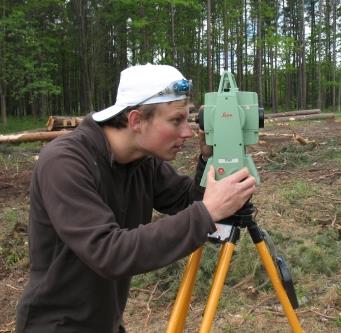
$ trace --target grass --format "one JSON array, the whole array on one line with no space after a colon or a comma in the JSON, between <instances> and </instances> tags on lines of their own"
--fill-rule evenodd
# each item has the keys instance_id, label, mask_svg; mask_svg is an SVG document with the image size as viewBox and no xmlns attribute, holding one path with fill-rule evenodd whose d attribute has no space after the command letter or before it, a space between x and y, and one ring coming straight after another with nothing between
<instances>
[{"instance_id":1,"label":"grass","mask_svg":"<svg viewBox=\"0 0 341 333\"><path fill-rule=\"evenodd\" d=\"M6 125L5 127L3 123L0 123L0 135L3 134L15 133L25 131L33 130L46 127L47 118L35 118L31 116L23 117L17 117L9 116L7 126Z\"/></svg>"},{"instance_id":2,"label":"grass","mask_svg":"<svg viewBox=\"0 0 341 333\"><path fill-rule=\"evenodd\" d=\"M27 243L27 226L28 206L20 206L22 207L11 208L7 207L1 210L0 211L0 225L1 229L0 238L0 255L5 265L5 269L9 271L20 266L27 266L28 262Z\"/></svg>"},{"instance_id":3,"label":"grass","mask_svg":"<svg viewBox=\"0 0 341 333\"><path fill-rule=\"evenodd\" d=\"M288 170L293 170L302 166L308 165L315 166L322 163L322 162L334 160L340 163L341 157L341 137L334 137L326 140L318 144L313 142L306 145L289 144L278 151L273 151L269 153L269 163L265 167L265 171Z\"/></svg>"},{"instance_id":4,"label":"grass","mask_svg":"<svg viewBox=\"0 0 341 333\"><path fill-rule=\"evenodd\" d=\"M11 144L0 144L0 168L7 172L11 171L13 174L17 174L24 169L25 169L28 163L34 163L36 154L38 155L42 147L42 142L27 142L29 143Z\"/></svg>"}]
</instances>

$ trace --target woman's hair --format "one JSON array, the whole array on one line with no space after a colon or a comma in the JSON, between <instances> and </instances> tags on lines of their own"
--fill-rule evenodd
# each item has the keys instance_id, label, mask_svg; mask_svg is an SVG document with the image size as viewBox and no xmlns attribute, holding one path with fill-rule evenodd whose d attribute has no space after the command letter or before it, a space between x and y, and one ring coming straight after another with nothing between
<instances>
[{"instance_id":1,"label":"woman's hair","mask_svg":"<svg viewBox=\"0 0 341 333\"><path fill-rule=\"evenodd\" d=\"M123 110L112 118L104 122L100 123L101 126L107 126L119 129L128 127L127 126L128 120L128 114L133 110L139 110L141 111L141 115L143 120L147 120L152 119L154 115L157 108L161 103L157 103L153 104L148 104L137 106L128 107ZM175 101L170 101L172 102L167 102L168 105L173 102ZM186 104L188 103L188 99L185 99Z\"/></svg>"}]
</instances>

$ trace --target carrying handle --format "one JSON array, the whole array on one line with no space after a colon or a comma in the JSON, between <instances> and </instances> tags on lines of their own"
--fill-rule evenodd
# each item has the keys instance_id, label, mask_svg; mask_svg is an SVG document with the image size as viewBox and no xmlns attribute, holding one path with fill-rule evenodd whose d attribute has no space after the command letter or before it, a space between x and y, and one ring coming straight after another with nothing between
<instances>
[{"instance_id":1,"label":"carrying handle","mask_svg":"<svg viewBox=\"0 0 341 333\"><path fill-rule=\"evenodd\" d=\"M224 71L221 77L218 90L219 93L228 92L235 92L239 91L239 88L237 86L234 75L230 72L228 71Z\"/></svg>"}]
</instances>

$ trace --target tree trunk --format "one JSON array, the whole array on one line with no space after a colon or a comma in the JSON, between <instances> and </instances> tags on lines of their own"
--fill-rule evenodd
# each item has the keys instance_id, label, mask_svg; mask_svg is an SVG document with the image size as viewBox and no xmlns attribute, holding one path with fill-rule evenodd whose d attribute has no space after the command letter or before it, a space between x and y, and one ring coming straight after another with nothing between
<instances>
[{"instance_id":1,"label":"tree trunk","mask_svg":"<svg viewBox=\"0 0 341 333\"><path fill-rule=\"evenodd\" d=\"M337 69L336 56L336 34L337 36L336 26L337 22L336 21L336 15L337 9L336 0L331 0L332 6L333 26L332 30L333 38L333 43L332 48L333 52L332 69L332 79L333 83L332 90L332 109L335 113L336 109L336 73Z\"/></svg>"},{"instance_id":2,"label":"tree trunk","mask_svg":"<svg viewBox=\"0 0 341 333\"><path fill-rule=\"evenodd\" d=\"M322 16L323 0L319 0L319 23L318 42L318 54L317 83L318 94L317 101L317 107L322 110L322 86L321 82L322 78L321 69L321 60L322 62L321 55L321 42L322 38L321 36Z\"/></svg>"},{"instance_id":3,"label":"tree trunk","mask_svg":"<svg viewBox=\"0 0 341 333\"><path fill-rule=\"evenodd\" d=\"M172 56L175 67L176 66L178 65L177 62L177 51L175 39L175 18L176 8L174 4L175 3L171 3L171 30L172 48Z\"/></svg>"},{"instance_id":4,"label":"tree trunk","mask_svg":"<svg viewBox=\"0 0 341 333\"><path fill-rule=\"evenodd\" d=\"M307 81L310 82L310 86L307 92L307 100L310 101L311 106L314 107L316 103L315 99L317 95L317 85L316 87L317 77L316 73L317 71L317 50L316 52L318 46L316 45L317 41L316 30L316 19L315 0L310 0L310 12L311 18L310 25L311 39L309 55L310 59L309 64L310 62L310 69L307 70Z\"/></svg>"},{"instance_id":5,"label":"tree trunk","mask_svg":"<svg viewBox=\"0 0 341 333\"><path fill-rule=\"evenodd\" d=\"M39 116L39 112L37 102L35 97L33 93L32 92L31 90L29 93L29 98L31 109L31 113L34 118L38 117Z\"/></svg>"},{"instance_id":6,"label":"tree trunk","mask_svg":"<svg viewBox=\"0 0 341 333\"><path fill-rule=\"evenodd\" d=\"M277 98L276 79L276 69L274 63L275 59L274 58L274 52L272 48L269 50L270 54L271 73L271 103L272 111L274 114L277 110Z\"/></svg>"},{"instance_id":7,"label":"tree trunk","mask_svg":"<svg viewBox=\"0 0 341 333\"><path fill-rule=\"evenodd\" d=\"M224 0L223 19L224 40L224 69L227 70L228 70L228 33L227 8L227 0Z\"/></svg>"},{"instance_id":8,"label":"tree trunk","mask_svg":"<svg viewBox=\"0 0 341 333\"><path fill-rule=\"evenodd\" d=\"M201 49L202 49L201 45L203 26L203 20L201 20L200 24L199 24L197 36L196 51L196 64L197 62L196 71L197 85L195 86L194 87L196 93L200 96L202 96L201 90L202 84L202 74L201 70L202 66L201 61L202 57L201 56ZM201 100L200 103L202 102Z\"/></svg>"},{"instance_id":9,"label":"tree trunk","mask_svg":"<svg viewBox=\"0 0 341 333\"><path fill-rule=\"evenodd\" d=\"M257 59L257 68L256 72L257 78L257 89L259 101L259 106L263 108L263 99L262 78L262 19L261 4L261 0L258 0L258 9L257 14L258 18L257 27L257 49L256 47L257 53L256 57Z\"/></svg>"},{"instance_id":10,"label":"tree trunk","mask_svg":"<svg viewBox=\"0 0 341 333\"><path fill-rule=\"evenodd\" d=\"M212 63L212 38L211 19L211 0L207 0L207 60L208 80L208 90L210 93L213 89L213 82Z\"/></svg>"},{"instance_id":11,"label":"tree trunk","mask_svg":"<svg viewBox=\"0 0 341 333\"><path fill-rule=\"evenodd\" d=\"M87 23L87 1L81 0L74 0L75 10L77 16L78 30L79 45L80 67L80 73L81 89L80 93L81 103L81 113L87 113L93 111L92 96L89 71L89 53L88 46Z\"/></svg>"},{"instance_id":12,"label":"tree trunk","mask_svg":"<svg viewBox=\"0 0 341 333\"><path fill-rule=\"evenodd\" d=\"M275 41L275 45L272 45L270 52L270 56L272 57L271 64L271 90L272 108L272 112L277 112L278 105L277 88L277 41ZM278 17L278 1L276 1L276 5L275 26L275 33L277 36L278 30L278 25L277 27Z\"/></svg>"},{"instance_id":13,"label":"tree trunk","mask_svg":"<svg viewBox=\"0 0 341 333\"><path fill-rule=\"evenodd\" d=\"M1 121L3 125L3 126L7 126L7 112L6 97L7 91L5 73L6 64L5 57L5 40L2 40L0 44L0 64L1 68L0 87L0 109ZM5 17L5 3L3 3L2 6L2 13L1 13L3 20ZM6 33L5 24L2 24L3 28L3 29L2 33L4 37Z\"/></svg>"},{"instance_id":14,"label":"tree trunk","mask_svg":"<svg viewBox=\"0 0 341 333\"><path fill-rule=\"evenodd\" d=\"M3 126L7 126L7 114L6 97L6 88L4 84L0 84L0 99L1 117L1 121L3 125Z\"/></svg>"},{"instance_id":15,"label":"tree trunk","mask_svg":"<svg viewBox=\"0 0 341 333\"><path fill-rule=\"evenodd\" d=\"M339 83L338 98L338 112L341 112L341 74L339 77Z\"/></svg>"},{"instance_id":16,"label":"tree trunk","mask_svg":"<svg viewBox=\"0 0 341 333\"><path fill-rule=\"evenodd\" d=\"M247 9L248 7L247 0L244 0L244 33L243 31L244 37L244 75L242 89L246 91L250 90L248 88L248 28Z\"/></svg>"},{"instance_id":17,"label":"tree trunk","mask_svg":"<svg viewBox=\"0 0 341 333\"><path fill-rule=\"evenodd\" d=\"M304 0L301 1L300 16L300 53L299 57L300 61L299 67L300 65L299 72L299 86L300 98L299 107L303 110L306 106L306 84L305 53L305 31L304 10Z\"/></svg>"},{"instance_id":18,"label":"tree trunk","mask_svg":"<svg viewBox=\"0 0 341 333\"><path fill-rule=\"evenodd\" d=\"M243 15L240 15L239 19L236 22L237 28L236 26L237 32L237 46L236 50L237 66L237 85L242 89L243 68L243 19ZM240 10L240 6L238 9Z\"/></svg>"}]
</instances>

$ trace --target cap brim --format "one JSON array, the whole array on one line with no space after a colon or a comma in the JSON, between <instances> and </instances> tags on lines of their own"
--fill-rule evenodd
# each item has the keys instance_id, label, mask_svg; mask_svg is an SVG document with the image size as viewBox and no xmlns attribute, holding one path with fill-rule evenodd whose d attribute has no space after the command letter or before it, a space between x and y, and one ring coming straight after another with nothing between
<instances>
[{"instance_id":1,"label":"cap brim","mask_svg":"<svg viewBox=\"0 0 341 333\"><path fill-rule=\"evenodd\" d=\"M112 118L125 109L126 106L116 105L116 104L112 106L103 110L93 113L92 116L93 120L97 122L103 122L108 120Z\"/></svg>"},{"instance_id":2,"label":"cap brim","mask_svg":"<svg viewBox=\"0 0 341 333\"><path fill-rule=\"evenodd\" d=\"M126 108L128 107L127 105L121 106L123 105L116 105L116 104L112 106L103 110L96 112L92 114L92 118L97 122L103 122L111 119L112 118L117 115ZM186 95L181 95L177 96L172 94L170 95L156 96L151 98L146 101L142 101L139 103L137 103L137 105L141 103L141 105L148 104L164 103L174 101L181 100L186 98Z\"/></svg>"}]
</instances>

